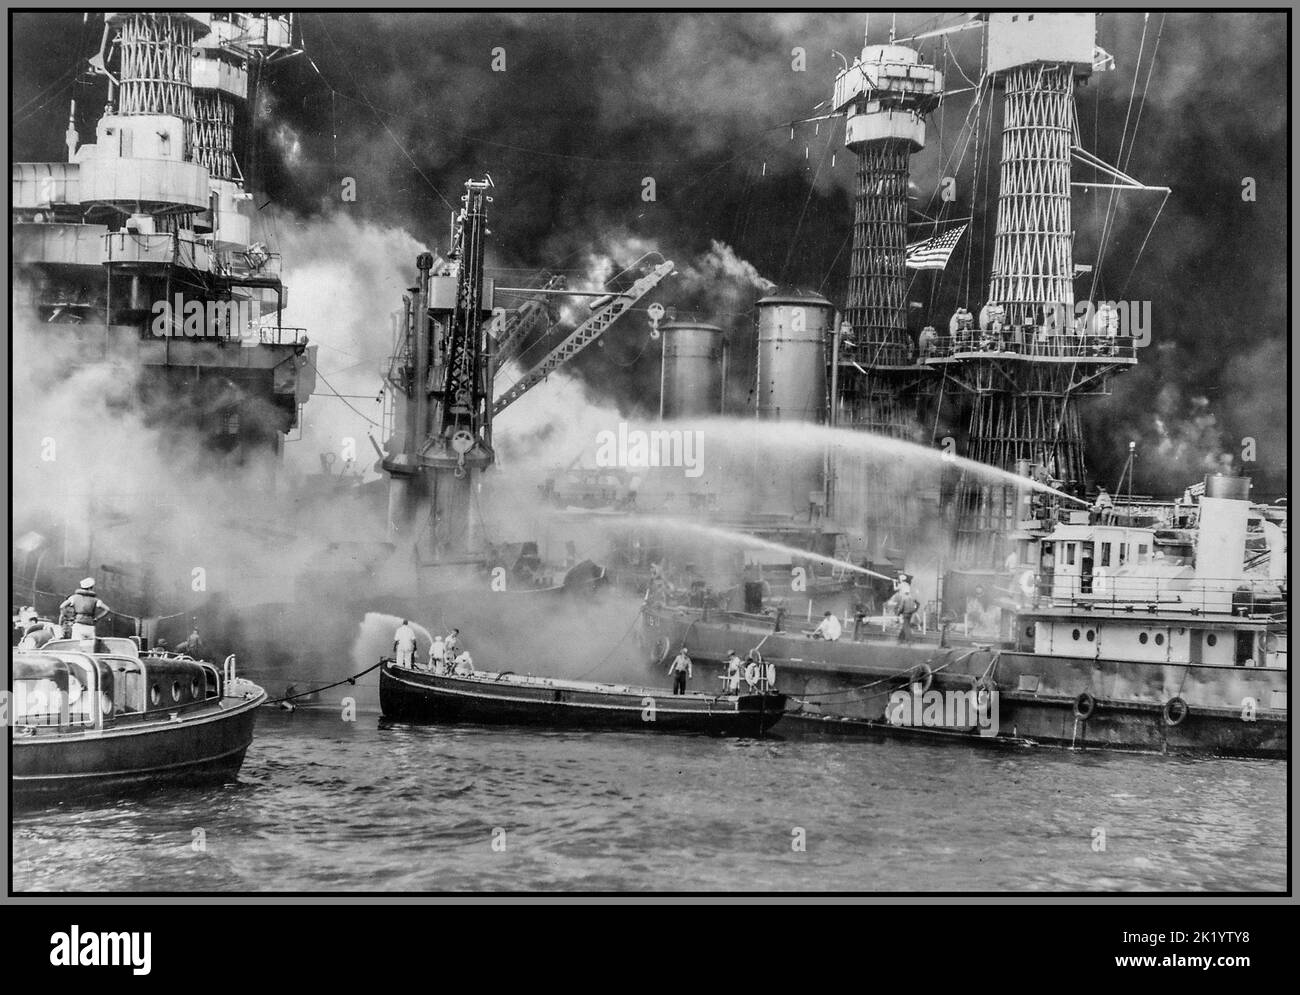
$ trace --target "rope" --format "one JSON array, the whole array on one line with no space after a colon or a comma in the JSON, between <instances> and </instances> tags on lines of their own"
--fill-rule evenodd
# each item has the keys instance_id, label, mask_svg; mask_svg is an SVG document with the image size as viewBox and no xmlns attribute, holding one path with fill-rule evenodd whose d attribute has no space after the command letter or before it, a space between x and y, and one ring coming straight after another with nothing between
<instances>
[{"instance_id":1,"label":"rope","mask_svg":"<svg viewBox=\"0 0 1300 995\"><path fill-rule=\"evenodd\" d=\"M634 630L641 617L639 609L629 627L606 655L594 666L578 676L577 680L582 680L600 668L612 658L615 652L623 643Z\"/></svg>"},{"instance_id":2,"label":"rope","mask_svg":"<svg viewBox=\"0 0 1300 995\"><path fill-rule=\"evenodd\" d=\"M791 696L793 700L802 704L808 703L815 698L827 698L864 691L888 682L903 679L902 688L912 683L911 677L914 666L904 673L891 675L867 684L837 691L809 694L799 697ZM931 668L931 675L941 672L954 664L966 659L979 650L972 649L958 657L949 660L940 666ZM982 677L986 676L1000 658L1000 654L996 654ZM868 700L889 692L881 692L850 700Z\"/></svg>"},{"instance_id":3,"label":"rope","mask_svg":"<svg viewBox=\"0 0 1300 995\"><path fill-rule=\"evenodd\" d=\"M152 618L159 622L181 617L191 613L183 611L163 616L137 616L109 608L109 614L125 619L140 622ZM23 592L31 591L42 596L64 599L66 596L60 593L33 587L25 582L18 585L11 576L11 583L14 583L15 591L20 587Z\"/></svg>"},{"instance_id":4,"label":"rope","mask_svg":"<svg viewBox=\"0 0 1300 995\"><path fill-rule=\"evenodd\" d=\"M346 684L355 684L357 679L379 668L382 664L383 660L362 671L336 682L308 691L269 700L265 704L269 705L281 703L308 696Z\"/></svg>"},{"instance_id":5,"label":"rope","mask_svg":"<svg viewBox=\"0 0 1300 995\"><path fill-rule=\"evenodd\" d=\"M815 698L827 698L864 691L888 682L904 679L901 687L911 683L910 679L913 668L909 668L907 672L899 674L893 674L867 684L841 690L821 693L807 694L801 697L792 697L796 702L805 703ZM931 669L932 675L942 671L957 661L951 660L942 665ZM878 694L855 700L866 700L871 697L878 697Z\"/></svg>"}]
</instances>

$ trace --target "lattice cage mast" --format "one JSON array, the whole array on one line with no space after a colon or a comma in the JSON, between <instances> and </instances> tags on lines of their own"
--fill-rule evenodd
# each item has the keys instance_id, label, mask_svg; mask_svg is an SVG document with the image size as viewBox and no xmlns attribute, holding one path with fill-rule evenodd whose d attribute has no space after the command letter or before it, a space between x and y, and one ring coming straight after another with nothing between
<instances>
[{"instance_id":1,"label":"lattice cage mast","mask_svg":"<svg viewBox=\"0 0 1300 995\"><path fill-rule=\"evenodd\" d=\"M194 198L189 174L183 182L168 181L135 184L155 196L127 197L130 169L124 169L123 179L104 201L129 214L152 214L158 229L192 228L204 209L226 214L231 222L227 240L236 239L246 225L234 219L237 201L242 199L242 172L235 149L237 128L250 97L250 77L257 66L285 54L292 54L292 15L267 13L150 11L107 13L101 51L90 60L93 68L109 79L108 104L97 126L97 157L189 163L206 170L212 193ZM70 126L71 142L76 142L75 128Z\"/></svg>"},{"instance_id":2,"label":"lattice cage mast","mask_svg":"<svg viewBox=\"0 0 1300 995\"><path fill-rule=\"evenodd\" d=\"M855 211L846 313L851 335L835 360L841 367L843 394L832 402L845 408L845 420L857 426L895 436L911 436L916 426L899 403L901 371L914 380L917 372L915 352L908 330L906 250L908 229L910 157L925 146L925 117L938 106L943 85L943 73L922 63L915 49L892 44L865 45L859 58L836 77L833 101L834 109L845 114L845 145L857 155Z\"/></svg>"},{"instance_id":3,"label":"lattice cage mast","mask_svg":"<svg viewBox=\"0 0 1300 995\"><path fill-rule=\"evenodd\" d=\"M990 14L987 26L987 69L993 86L1002 90L1002 140L994 250L987 305L981 310L980 329L965 347L956 343L947 376L971 409L965 455L978 462L1012 472L1030 472L1064 490L1082 495L1087 484L1080 397L1109 392L1109 375L1125 367L1114 349L1089 351L1067 340L1083 330L1054 324L1056 316L1074 314L1073 223L1071 213L1071 164L1076 128L1075 87L1092 73L1096 31L1096 14ZM957 489L958 559L972 564L998 562L1005 538L1026 515L1019 489L988 484L965 475Z\"/></svg>"}]
</instances>

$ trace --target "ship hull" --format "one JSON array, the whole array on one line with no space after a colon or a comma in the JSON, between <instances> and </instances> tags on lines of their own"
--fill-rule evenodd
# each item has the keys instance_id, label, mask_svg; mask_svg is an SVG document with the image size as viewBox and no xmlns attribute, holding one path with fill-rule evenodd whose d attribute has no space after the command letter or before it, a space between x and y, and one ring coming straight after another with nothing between
<instances>
[{"instance_id":1,"label":"ship hull","mask_svg":"<svg viewBox=\"0 0 1300 995\"><path fill-rule=\"evenodd\" d=\"M719 697L695 693L674 696L666 689L624 688L535 679L517 682L443 676L385 664L380 670L380 701L384 717L398 721L521 725L565 729L682 733L745 737L763 735L781 719L787 698L775 693Z\"/></svg>"},{"instance_id":2,"label":"ship hull","mask_svg":"<svg viewBox=\"0 0 1300 995\"><path fill-rule=\"evenodd\" d=\"M50 737L13 738L11 784L16 798L75 797L166 786L203 784L233 779L238 773L252 739L257 708L266 700L264 692L251 699L230 699L217 714L190 717L176 722L157 720L126 728Z\"/></svg>"},{"instance_id":3,"label":"ship hull","mask_svg":"<svg viewBox=\"0 0 1300 995\"><path fill-rule=\"evenodd\" d=\"M721 662L733 647L743 654L755 646L777 669L779 682L797 704L787 712L782 735L846 736L1012 743L1167 754L1272 757L1289 756L1289 728L1286 707L1289 674L1285 669L1139 662L1050 656L987 645L942 648L934 641L902 645L885 639L824 643L796 633L778 633L719 617L701 621L700 614L665 608L648 612L644 640L652 665L663 646L686 646L696 662ZM970 693L982 683L997 692L996 715L990 724L936 725L898 724L897 696L923 692Z\"/></svg>"}]
</instances>

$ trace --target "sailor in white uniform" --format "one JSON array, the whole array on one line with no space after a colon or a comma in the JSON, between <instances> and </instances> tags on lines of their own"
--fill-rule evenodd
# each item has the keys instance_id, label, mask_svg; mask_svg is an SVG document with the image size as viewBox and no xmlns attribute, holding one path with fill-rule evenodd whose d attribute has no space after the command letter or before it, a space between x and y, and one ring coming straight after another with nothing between
<instances>
[{"instance_id":1,"label":"sailor in white uniform","mask_svg":"<svg viewBox=\"0 0 1300 995\"><path fill-rule=\"evenodd\" d=\"M842 628L839 620L831 611L825 611L822 620L812 634L812 638L830 641L835 641L839 639L842 633Z\"/></svg>"},{"instance_id":2,"label":"sailor in white uniform","mask_svg":"<svg viewBox=\"0 0 1300 995\"><path fill-rule=\"evenodd\" d=\"M431 670L438 675L444 673L445 655L445 644L442 636L434 636L431 643L428 658L428 663Z\"/></svg>"},{"instance_id":3,"label":"sailor in white uniform","mask_svg":"<svg viewBox=\"0 0 1300 995\"><path fill-rule=\"evenodd\" d=\"M394 650L396 654L396 662L399 667L411 668L416 647L416 635L408 620L404 620L394 634Z\"/></svg>"}]
</instances>

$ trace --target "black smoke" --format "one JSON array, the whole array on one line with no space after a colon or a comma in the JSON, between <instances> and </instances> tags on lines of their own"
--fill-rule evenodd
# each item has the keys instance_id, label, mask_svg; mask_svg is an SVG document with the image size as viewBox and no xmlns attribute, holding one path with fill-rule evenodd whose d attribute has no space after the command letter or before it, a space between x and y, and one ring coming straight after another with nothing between
<instances>
[{"instance_id":1,"label":"black smoke","mask_svg":"<svg viewBox=\"0 0 1300 995\"><path fill-rule=\"evenodd\" d=\"M246 160L264 210L309 217L347 211L374 223L404 227L423 243L445 246L447 219L465 178L490 172L498 186L492 219L494 264L523 278L541 267L581 267L592 248L625 238L654 244L680 261L694 260L719 239L773 282L801 284L842 303L848 272L854 166L834 121L790 127L783 123L817 113L840 63L832 49L854 56L862 42L862 21L857 13L308 14L297 17L306 54L265 68ZM1288 26L1284 14L1103 15L1098 42L1116 57L1117 71L1097 75L1079 97L1083 144L1108 161L1117 161L1135 73L1140 99L1158 33L1160 40L1135 144L1123 153L1129 173L1174 192L1133 269L1160 195L1124 193L1097 294L1153 301L1154 340L1137 369L1116 380L1114 397L1088 403L1089 462L1101 482L1114 482L1131 438L1139 445L1136 490L1167 493L1213 466L1240 465L1243 438L1254 438L1258 462L1246 471L1285 477L1286 268ZM89 138L104 88L64 78L98 43L98 27L75 13L13 17L13 155L16 160L61 158L68 97L77 96L82 138ZM656 378L654 352L616 340L582 358L575 368L594 389L620 393ZM942 172L936 120L929 148L913 164L922 205ZM1075 198L1080 258L1096 243L1091 200ZM949 37L967 74L978 66L979 31ZM970 101L954 96L942 114L946 156ZM992 237L991 205L966 193L956 206L976 215L986 244ZM958 18L918 14L898 16L900 36ZM951 290L935 295L933 323L945 323L950 304L979 295ZM356 179L357 201L344 203L338 193L345 177ZM929 60L943 63L945 43L932 40L922 49ZM732 336L745 336L751 317L729 314ZM883 42L890 18L875 14L870 38ZM656 200L641 200L645 177L655 180ZM1255 181L1256 201L1241 200L1246 177ZM806 71L793 71L794 48L804 49ZM494 49L504 49L506 70L493 72Z\"/></svg>"}]
</instances>

